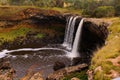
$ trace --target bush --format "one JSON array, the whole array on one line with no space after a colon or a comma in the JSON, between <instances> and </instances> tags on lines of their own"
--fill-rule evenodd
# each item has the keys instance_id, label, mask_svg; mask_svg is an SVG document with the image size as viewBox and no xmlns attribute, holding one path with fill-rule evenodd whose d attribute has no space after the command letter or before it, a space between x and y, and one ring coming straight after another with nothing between
<instances>
[{"instance_id":1,"label":"bush","mask_svg":"<svg viewBox=\"0 0 120 80\"><path fill-rule=\"evenodd\" d=\"M120 16L120 5L117 5L115 8L115 12L116 16Z\"/></svg>"},{"instance_id":2,"label":"bush","mask_svg":"<svg viewBox=\"0 0 120 80\"><path fill-rule=\"evenodd\" d=\"M115 15L115 11L114 7L110 6L101 6L97 8L94 10L93 16L100 18L103 17L113 17Z\"/></svg>"}]
</instances>

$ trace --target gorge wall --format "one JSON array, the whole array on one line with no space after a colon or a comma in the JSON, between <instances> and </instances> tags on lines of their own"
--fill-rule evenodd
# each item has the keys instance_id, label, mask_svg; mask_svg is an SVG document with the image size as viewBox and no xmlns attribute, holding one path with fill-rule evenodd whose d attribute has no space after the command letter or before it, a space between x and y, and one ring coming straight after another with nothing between
<instances>
[{"instance_id":1,"label":"gorge wall","mask_svg":"<svg viewBox=\"0 0 120 80\"><path fill-rule=\"evenodd\" d=\"M55 30L62 33L62 35L58 36L59 33L54 36L55 37L49 38L44 38L44 40L41 40L44 42L45 39L50 39L54 41L50 43L62 43L64 39L65 27L65 26L67 22L67 18L70 16L75 16L77 15L69 14L64 14L57 11L51 10L44 10L31 8L27 8L29 9L26 9L15 14L8 17L0 17L0 22L5 24L1 24L0 27L10 27L20 23L29 23L33 25L34 26L38 25L37 26L42 28L46 27L49 28L51 26L57 29L55 29ZM93 51L97 50L98 47L102 47L105 43L105 41L108 35L108 33L107 26L110 25L101 21L103 20L89 18L85 18L82 31L82 35L80 49L79 49L83 58L91 57L90 54L91 53L92 55ZM79 23L82 17L76 20L76 24L75 29L76 30ZM3 46L3 48L7 48L5 47L4 46L6 45L10 45L8 44L4 44ZM28 33L28 38L30 38L29 35Z\"/></svg>"}]
</instances>

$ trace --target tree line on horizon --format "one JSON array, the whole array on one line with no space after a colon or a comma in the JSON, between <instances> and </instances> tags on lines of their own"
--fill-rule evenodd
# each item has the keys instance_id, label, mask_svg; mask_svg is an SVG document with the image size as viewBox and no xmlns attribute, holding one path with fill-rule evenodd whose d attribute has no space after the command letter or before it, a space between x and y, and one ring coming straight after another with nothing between
<instances>
[{"instance_id":1,"label":"tree line on horizon","mask_svg":"<svg viewBox=\"0 0 120 80\"><path fill-rule=\"evenodd\" d=\"M10 5L25 6L31 6L46 7L58 7L62 8L64 7L64 3L68 4L68 3L72 5L66 7L69 9L74 9L81 10L83 15L86 15L100 17L104 17L119 16L120 14L120 0L0 0L0 5Z\"/></svg>"}]
</instances>

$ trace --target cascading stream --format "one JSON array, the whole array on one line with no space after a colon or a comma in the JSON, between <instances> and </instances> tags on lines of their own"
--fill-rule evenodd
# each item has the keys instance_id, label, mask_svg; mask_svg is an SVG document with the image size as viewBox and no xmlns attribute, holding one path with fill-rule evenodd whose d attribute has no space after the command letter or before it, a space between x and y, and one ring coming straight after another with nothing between
<instances>
[{"instance_id":1,"label":"cascading stream","mask_svg":"<svg viewBox=\"0 0 120 80\"><path fill-rule=\"evenodd\" d=\"M66 32L65 32L65 38L64 38L64 42L63 45L68 49L72 51L68 55L69 57L74 58L74 57L80 57L79 51L78 50L79 49L79 45L80 43L79 43L81 39L80 38L81 38L81 33L82 33L83 20L84 21L84 19L81 19L80 23L79 24L77 31L76 30L75 39L73 40L74 37L74 27L75 27L76 20L79 16L77 16L73 18L73 17L70 17L70 18L67 23L68 24L66 28ZM74 41L74 42L73 42Z\"/></svg>"},{"instance_id":2,"label":"cascading stream","mask_svg":"<svg viewBox=\"0 0 120 80\"><path fill-rule=\"evenodd\" d=\"M68 55L71 57L79 57L80 55L78 51L79 47L79 43L81 39L82 28L84 19L82 19L79 24L75 37L74 43L73 44L73 48L70 54Z\"/></svg>"},{"instance_id":3,"label":"cascading stream","mask_svg":"<svg viewBox=\"0 0 120 80\"><path fill-rule=\"evenodd\" d=\"M63 45L64 46L66 46L67 48L68 44L68 43L70 31L71 24L73 17L70 17L70 18L67 23L65 34Z\"/></svg>"},{"instance_id":4,"label":"cascading stream","mask_svg":"<svg viewBox=\"0 0 120 80\"><path fill-rule=\"evenodd\" d=\"M74 32L74 28L76 21L76 19L80 16L72 17L74 16L70 17L70 18L67 23L68 25L67 24L65 34L63 46L67 46L65 47L69 50L73 49L72 48L73 40Z\"/></svg>"},{"instance_id":5,"label":"cascading stream","mask_svg":"<svg viewBox=\"0 0 120 80\"><path fill-rule=\"evenodd\" d=\"M68 43L68 49L70 49L71 51L72 47L73 40L74 36L73 38L74 34L74 29L76 21L76 19L80 16L76 16L75 18L74 16L73 22L72 20L71 26L69 38L69 43L68 41L69 45Z\"/></svg>"}]
</instances>

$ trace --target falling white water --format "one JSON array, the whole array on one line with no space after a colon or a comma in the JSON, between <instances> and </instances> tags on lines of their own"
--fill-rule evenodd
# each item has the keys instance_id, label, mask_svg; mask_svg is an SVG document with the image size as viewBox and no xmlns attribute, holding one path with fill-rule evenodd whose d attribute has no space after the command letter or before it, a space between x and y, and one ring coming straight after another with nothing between
<instances>
[{"instance_id":1,"label":"falling white water","mask_svg":"<svg viewBox=\"0 0 120 80\"><path fill-rule=\"evenodd\" d=\"M76 19L80 16L75 16L77 17L74 17L73 21L72 21L70 30L69 39L69 43L68 41L69 45L68 43L68 49L70 49L71 51L72 47L73 39L74 33L74 29L76 21Z\"/></svg>"},{"instance_id":2,"label":"falling white water","mask_svg":"<svg viewBox=\"0 0 120 80\"><path fill-rule=\"evenodd\" d=\"M81 39L80 40L82 29L84 19L82 19L79 24L75 37L74 43L73 44L73 48L71 52L68 56L72 58L77 57L79 57L80 56L78 50L79 47L79 43Z\"/></svg>"},{"instance_id":3,"label":"falling white water","mask_svg":"<svg viewBox=\"0 0 120 80\"><path fill-rule=\"evenodd\" d=\"M65 35L64 39L63 46L67 46L66 47L68 46L68 42L69 38L68 40L69 36L70 29L71 25L70 27L73 17L74 16L70 17L70 18L67 22L66 30L65 31Z\"/></svg>"},{"instance_id":4,"label":"falling white water","mask_svg":"<svg viewBox=\"0 0 120 80\"><path fill-rule=\"evenodd\" d=\"M64 45L68 48L72 48L72 50L73 51L69 52L67 50L56 48L25 48L13 50L2 50L0 53L0 58L2 58L9 55L9 53L17 52L22 51L33 51L48 50L58 50L66 52L64 53L69 53L68 57L71 57L72 58L80 56L78 50L80 40L82 28L83 22L83 18L80 22L76 33L74 42L73 42L73 38L74 34L73 36L74 30L74 28L76 20L78 17L78 16L74 17L70 17L68 25L66 29L65 37L63 45ZM73 47L72 44L72 42L73 43ZM26 55L25 56L26 58Z\"/></svg>"},{"instance_id":5,"label":"falling white water","mask_svg":"<svg viewBox=\"0 0 120 80\"><path fill-rule=\"evenodd\" d=\"M75 24L76 20L79 16L75 16L77 17L72 18L74 17L70 17L70 19L66 28L65 38L64 41L63 45L66 46L67 49L71 50L72 48L73 39L74 31Z\"/></svg>"}]
</instances>

